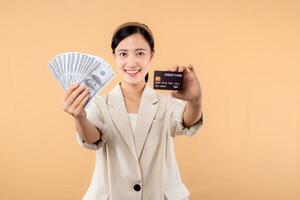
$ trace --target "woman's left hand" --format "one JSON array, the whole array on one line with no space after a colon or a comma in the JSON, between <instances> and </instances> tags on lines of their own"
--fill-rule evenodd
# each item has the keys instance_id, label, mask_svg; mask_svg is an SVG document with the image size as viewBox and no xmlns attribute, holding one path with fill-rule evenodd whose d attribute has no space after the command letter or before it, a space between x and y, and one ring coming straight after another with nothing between
<instances>
[{"instance_id":1,"label":"woman's left hand","mask_svg":"<svg viewBox=\"0 0 300 200\"><path fill-rule=\"evenodd\" d=\"M200 83L198 79L193 66L191 65L187 65L189 66L175 66L169 69L169 71L178 72L183 72L184 75L183 80L183 90L181 91L172 92L171 95L175 98L181 99L187 101L191 103L197 103L195 104L201 103L201 97L202 99Z\"/></svg>"}]
</instances>

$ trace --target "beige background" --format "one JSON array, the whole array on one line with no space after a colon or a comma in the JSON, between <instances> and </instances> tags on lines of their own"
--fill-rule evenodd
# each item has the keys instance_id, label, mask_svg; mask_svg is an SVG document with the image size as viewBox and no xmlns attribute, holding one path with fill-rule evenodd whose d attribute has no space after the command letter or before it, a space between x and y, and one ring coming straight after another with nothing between
<instances>
[{"instance_id":1,"label":"beige background","mask_svg":"<svg viewBox=\"0 0 300 200\"><path fill-rule=\"evenodd\" d=\"M202 85L204 98L205 127L193 138L176 137L176 152L183 179L190 190L192 200L300 200L300 194L300 71L300 1L196 1L144 1L72 0L24 1L0 0L1 109L0 116L1 129L0 150L0 200L31 200L36 199L51 200L55 199L66 200L80 199L88 187L94 165L94 152L79 147L75 139L73 119L64 112L61 107L64 92L47 69L47 61L57 53L72 50L95 54L104 58L114 66L110 45L111 37L115 27L126 21L139 21L148 24L155 34L156 44L156 53L151 70L165 68L175 64L195 64ZM102 93L106 93L120 79L116 78Z\"/></svg>"}]
</instances>

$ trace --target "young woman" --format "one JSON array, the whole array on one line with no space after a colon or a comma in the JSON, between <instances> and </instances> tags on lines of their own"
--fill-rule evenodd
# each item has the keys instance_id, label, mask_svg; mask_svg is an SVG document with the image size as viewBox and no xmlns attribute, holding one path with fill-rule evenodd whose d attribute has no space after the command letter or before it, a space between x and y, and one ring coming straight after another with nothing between
<instances>
[{"instance_id":1,"label":"young woman","mask_svg":"<svg viewBox=\"0 0 300 200\"><path fill-rule=\"evenodd\" d=\"M96 163L91 183L84 197L85 200L104 200L108 199L117 200L161 200L166 199L177 200L188 199L189 193L181 179L174 152L173 139L176 135L185 135L190 136L196 133L202 123L201 96L200 85L195 72L192 66L174 66L168 70L184 72L184 87L182 92L174 92L169 95L158 94L146 84L151 61L154 55L154 42L152 32L146 25L136 22L129 22L118 27L113 35L111 47L116 63L116 69L123 79L105 96L97 96L85 112L83 108L89 97L89 92L84 85L73 84L66 93L63 109L74 117L76 126L78 142L84 147L96 150Z\"/></svg>"}]
</instances>

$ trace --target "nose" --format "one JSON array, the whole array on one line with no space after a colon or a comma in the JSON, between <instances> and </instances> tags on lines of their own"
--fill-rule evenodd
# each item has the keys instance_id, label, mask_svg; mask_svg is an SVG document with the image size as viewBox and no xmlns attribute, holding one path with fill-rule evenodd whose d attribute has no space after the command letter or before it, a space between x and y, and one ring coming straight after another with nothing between
<instances>
[{"instance_id":1,"label":"nose","mask_svg":"<svg viewBox=\"0 0 300 200\"><path fill-rule=\"evenodd\" d=\"M137 59L135 55L129 55L126 60L126 66L132 68L137 67Z\"/></svg>"}]
</instances>

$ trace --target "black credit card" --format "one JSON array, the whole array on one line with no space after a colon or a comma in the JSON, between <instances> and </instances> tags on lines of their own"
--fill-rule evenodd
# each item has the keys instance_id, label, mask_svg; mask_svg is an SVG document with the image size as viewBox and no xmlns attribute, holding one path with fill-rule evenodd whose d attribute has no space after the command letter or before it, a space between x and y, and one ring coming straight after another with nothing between
<instances>
[{"instance_id":1,"label":"black credit card","mask_svg":"<svg viewBox=\"0 0 300 200\"><path fill-rule=\"evenodd\" d=\"M163 71L154 71L154 80L153 84L154 84L153 88L155 89L170 90L176 90L181 91L183 88L183 72L179 72Z\"/></svg>"}]
</instances>

